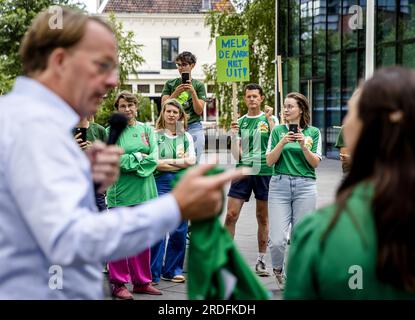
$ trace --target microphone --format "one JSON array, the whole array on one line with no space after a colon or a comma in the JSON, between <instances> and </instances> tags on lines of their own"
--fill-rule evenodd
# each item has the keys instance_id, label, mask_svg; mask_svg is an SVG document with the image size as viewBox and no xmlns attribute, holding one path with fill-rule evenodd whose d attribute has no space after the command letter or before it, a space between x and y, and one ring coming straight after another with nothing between
<instances>
[{"instance_id":1,"label":"microphone","mask_svg":"<svg viewBox=\"0 0 415 320\"><path fill-rule=\"evenodd\" d=\"M107 145L115 145L119 137L128 124L128 120L126 116L120 113L114 113L109 119L109 123L110 129L108 138L107 143Z\"/></svg>"},{"instance_id":2,"label":"microphone","mask_svg":"<svg viewBox=\"0 0 415 320\"><path fill-rule=\"evenodd\" d=\"M126 116L120 113L113 113L115 114L111 115L108 121L110 128L109 134L107 142L107 145L115 145L119 137L128 124L128 120ZM96 194L99 189L100 189L101 185L100 183L95 183L94 181L94 190Z\"/></svg>"}]
</instances>

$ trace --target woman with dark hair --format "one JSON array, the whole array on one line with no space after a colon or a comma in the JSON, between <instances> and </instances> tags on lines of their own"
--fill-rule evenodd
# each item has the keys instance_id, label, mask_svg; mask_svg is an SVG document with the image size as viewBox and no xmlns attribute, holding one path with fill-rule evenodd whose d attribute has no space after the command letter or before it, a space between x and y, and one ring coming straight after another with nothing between
<instances>
[{"instance_id":1,"label":"woman with dark hair","mask_svg":"<svg viewBox=\"0 0 415 320\"><path fill-rule=\"evenodd\" d=\"M321 161L321 137L319 129L310 125L310 109L308 101L304 95L295 92L287 95L284 104L284 116L285 124L274 127L269 140L266 158L268 166L273 166L273 174L269 185L268 206L270 230L269 235L269 244L274 276L279 289L283 291L285 284L285 274L284 259L289 230L293 228L307 213L315 209L317 194L315 169Z\"/></svg>"},{"instance_id":2,"label":"woman with dark hair","mask_svg":"<svg viewBox=\"0 0 415 320\"><path fill-rule=\"evenodd\" d=\"M169 99L164 102L158 119L156 123L156 137L159 153L159 158L156 172L154 174L156 181L158 195L160 196L172 190L172 182L178 172L194 164L196 160L195 148L192 137L189 133L185 131L187 127L187 116L183 107L177 99ZM160 277L164 280L180 283L185 281L183 274L183 268L186 246L186 239L188 224L186 220L181 222L174 232L170 233L167 241L166 237L151 248L151 270L154 283L159 283Z\"/></svg>"},{"instance_id":3,"label":"woman with dark hair","mask_svg":"<svg viewBox=\"0 0 415 320\"><path fill-rule=\"evenodd\" d=\"M289 256L287 289L284 298L293 299L390 299L415 298L415 202L414 198L415 182L415 132L413 128L415 121L415 72L400 67L393 67L378 70L350 100L348 113L344 121L344 137L352 159L349 173L338 189L335 203L305 218L295 229Z\"/></svg>"},{"instance_id":4,"label":"woman with dark hair","mask_svg":"<svg viewBox=\"0 0 415 320\"><path fill-rule=\"evenodd\" d=\"M118 139L117 144L124 149L125 153L120 157L120 175L118 181L109 188L107 192L108 209L121 206L131 206L136 205L157 197L157 190L153 174L157 166L158 152L157 144L154 136L154 132L152 128L136 120L138 101L136 97L131 93L124 91L117 96L115 103L115 109L126 116L128 120L128 126L122 133ZM150 247L138 255L122 259L118 261L113 261L108 264L109 276L110 281L113 287L113 296L122 299L133 299L132 294L128 290L125 284L131 281L133 284L133 293L144 293L154 295L161 295L162 293L151 285L152 279L150 265Z\"/></svg>"}]
</instances>

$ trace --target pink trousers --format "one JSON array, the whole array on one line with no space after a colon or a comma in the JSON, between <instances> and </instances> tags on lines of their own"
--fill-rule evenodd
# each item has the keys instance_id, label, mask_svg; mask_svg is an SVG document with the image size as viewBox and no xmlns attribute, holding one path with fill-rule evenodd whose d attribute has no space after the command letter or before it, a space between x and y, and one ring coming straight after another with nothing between
<instances>
[{"instance_id":1,"label":"pink trousers","mask_svg":"<svg viewBox=\"0 0 415 320\"><path fill-rule=\"evenodd\" d=\"M110 262L108 267L109 275L109 279L112 284L124 284L130 282L136 285L142 285L150 283L152 279L150 264L150 249L146 249L146 250L136 256L126 258L116 261Z\"/></svg>"}]
</instances>

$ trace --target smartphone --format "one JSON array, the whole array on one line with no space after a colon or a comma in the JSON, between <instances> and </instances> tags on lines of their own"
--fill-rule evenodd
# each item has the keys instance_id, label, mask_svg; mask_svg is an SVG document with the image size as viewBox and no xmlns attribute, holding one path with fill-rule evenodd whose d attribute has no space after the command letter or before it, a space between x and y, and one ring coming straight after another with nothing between
<instances>
[{"instance_id":1,"label":"smartphone","mask_svg":"<svg viewBox=\"0 0 415 320\"><path fill-rule=\"evenodd\" d=\"M182 80L182 84L187 84L190 79L190 74L188 72L184 72L181 74Z\"/></svg>"},{"instance_id":2,"label":"smartphone","mask_svg":"<svg viewBox=\"0 0 415 320\"><path fill-rule=\"evenodd\" d=\"M87 128L74 128L73 131L73 135L75 136L80 133L81 133L81 136L80 136L82 140L82 142L86 142L87 140L87 136L86 138L87 132Z\"/></svg>"},{"instance_id":3,"label":"smartphone","mask_svg":"<svg viewBox=\"0 0 415 320\"><path fill-rule=\"evenodd\" d=\"M298 124L289 124L289 131L293 132L294 133L298 133Z\"/></svg>"}]
</instances>

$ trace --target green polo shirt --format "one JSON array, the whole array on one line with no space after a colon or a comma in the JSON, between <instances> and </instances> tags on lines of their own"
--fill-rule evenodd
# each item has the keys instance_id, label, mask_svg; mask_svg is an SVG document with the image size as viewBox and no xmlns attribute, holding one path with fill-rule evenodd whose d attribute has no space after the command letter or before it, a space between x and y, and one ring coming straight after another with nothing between
<instances>
[{"instance_id":1,"label":"green polo shirt","mask_svg":"<svg viewBox=\"0 0 415 320\"><path fill-rule=\"evenodd\" d=\"M201 121L202 117L195 112L193 106L193 100L191 94L185 91L180 94L176 99L183 105L185 112L189 115L188 124ZM182 82L181 78L175 78L177 79L170 80L165 83L162 93L162 96L166 95L170 96L175 90ZM192 85L194 88L199 99L206 101L206 92L204 84L198 80L192 79Z\"/></svg>"},{"instance_id":2,"label":"green polo shirt","mask_svg":"<svg viewBox=\"0 0 415 320\"><path fill-rule=\"evenodd\" d=\"M107 133L104 127L96 123L90 122L88 127L86 136L87 140L88 141L93 142L97 140L99 140L105 142L106 142L107 138Z\"/></svg>"},{"instance_id":3,"label":"green polo shirt","mask_svg":"<svg viewBox=\"0 0 415 320\"><path fill-rule=\"evenodd\" d=\"M266 162L266 154L267 146L271 131L269 123L263 111L258 116L248 116L247 114L238 119L239 131L239 136L241 139L241 158L236 167L254 167L253 175L268 176L272 175L272 167L269 167ZM275 125L279 123L277 118L273 117Z\"/></svg>"},{"instance_id":4,"label":"green polo shirt","mask_svg":"<svg viewBox=\"0 0 415 320\"><path fill-rule=\"evenodd\" d=\"M316 179L315 169L309 164L304 155L300 145L298 142L289 142L283 148L279 160L273 165L273 175L283 174L287 175L305 177ZM318 128L311 126L306 126L302 131L305 137L305 144L307 148L321 159L322 157L321 153L322 145L320 132ZM283 137L289 132L288 125L278 125L280 126L275 126L271 134L268 146L267 153L271 152Z\"/></svg>"},{"instance_id":5,"label":"green polo shirt","mask_svg":"<svg viewBox=\"0 0 415 320\"><path fill-rule=\"evenodd\" d=\"M337 222L323 243L321 243L321 239L335 213L336 205L331 205L321 209L307 216L294 227L287 265L287 281L284 295L284 299L415 299L415 294L410 294L397 289L388 284L379 281L376 274L377 238L371 203L374 192L373 185L365 182L356 186L346 203L346 207L341 214Z\"/></svg>"}]
</instances>

